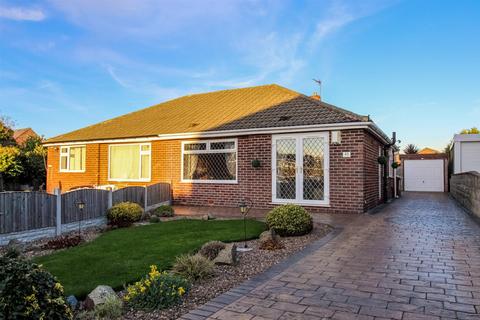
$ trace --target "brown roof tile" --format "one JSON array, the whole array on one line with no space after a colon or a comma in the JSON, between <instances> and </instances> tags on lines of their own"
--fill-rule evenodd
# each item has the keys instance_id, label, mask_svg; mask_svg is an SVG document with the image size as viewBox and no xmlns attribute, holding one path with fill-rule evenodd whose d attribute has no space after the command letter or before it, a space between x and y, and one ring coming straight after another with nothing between
<instances>
[{"instance_id":1,"label":"brown roof tile","mask_svg":"<svg viewBox=\"0 0 480 320\"><path fill-rule=\"evenodd\" d=\"M178 98L71 132L49 139L46 143L66 142L156 136L162 134L174 134L196 132L262 128L325 124L367 121L367 117L362 116L306 96L278 85L268 85L189 95Z\"/></svg>"}]
</instances>

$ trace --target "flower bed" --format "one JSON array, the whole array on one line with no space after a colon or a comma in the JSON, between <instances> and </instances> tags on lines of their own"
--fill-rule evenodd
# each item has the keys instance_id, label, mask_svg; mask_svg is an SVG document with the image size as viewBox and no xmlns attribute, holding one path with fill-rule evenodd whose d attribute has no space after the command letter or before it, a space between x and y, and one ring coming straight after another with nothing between
<instances>
[{"instance_id":1,"label":"flower bed","mask_svg":"<svg viewBox=\"0 0 480 320\"><path fill-rule=\"evenodd\" d=\"M316 224L312 232L305 236L282 238L283 249L277 250L263 250L259 249L260 241L256 240L246 242L253 250L249 252L240 254L238 265L232 266L224 265L215 267L215 273L213 277L203 281L194 283L191 287L188 294L184 298L181 304L162 310L158 310L150 312L142 311L130 310L124 315L124 319L175 319L204 304L219 295L242 283L242 282L280 262L294 253L301 250L311 243L323 237L333 229L330 226L322 224ZM244 242L238 242L237 245L242 246Z\"/></svg>"}]
</instances>

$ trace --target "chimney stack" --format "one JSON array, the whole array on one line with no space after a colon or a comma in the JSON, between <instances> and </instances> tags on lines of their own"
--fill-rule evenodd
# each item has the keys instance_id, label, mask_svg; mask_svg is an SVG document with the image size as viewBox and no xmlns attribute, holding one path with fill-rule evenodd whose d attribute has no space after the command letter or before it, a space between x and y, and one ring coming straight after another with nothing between
<instances>
[{"instance_id":1,"label":"chimney stack","mask_svg":"<svg viewBox=\"0 0 480 320\"><path fill-rule=\"evenodd\" d=\"M321 96L316 92L314 92L311 97L312 98L316 100L322 101L321 100Z\"/></svg>"}]
</instances>

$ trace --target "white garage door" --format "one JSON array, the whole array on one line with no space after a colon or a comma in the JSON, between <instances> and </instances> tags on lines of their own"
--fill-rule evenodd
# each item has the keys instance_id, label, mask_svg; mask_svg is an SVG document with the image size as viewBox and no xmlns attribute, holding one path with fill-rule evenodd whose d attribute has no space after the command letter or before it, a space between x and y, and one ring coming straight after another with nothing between
<instances>
[{"instance_id":1,"label":"white garage door","mask_svg":"<svg viewBox=\"0 0 480 320\"><path fill-rule=\"evenodd\" d=\"M444 165L443 160L404 160L404 175L405 191L417 191L440 192L444 192Z\"/></svg>"},{"instance_id":2,"label":"white garage door","mask_svg":"<svg viewBox=\"0 0 480 320\"><path fill-rule=\"evenodd\" d=\"M476 171L480 172L480 143L476 142L461 142L461 171L464 172L472 171Z\"/></svg>"}]
</instances>

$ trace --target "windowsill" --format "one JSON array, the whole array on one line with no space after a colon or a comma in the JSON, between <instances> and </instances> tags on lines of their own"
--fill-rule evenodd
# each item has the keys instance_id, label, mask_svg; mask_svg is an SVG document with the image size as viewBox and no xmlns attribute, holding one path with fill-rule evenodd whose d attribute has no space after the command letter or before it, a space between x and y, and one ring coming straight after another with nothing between
<instances>
[{"instance_id":1,"label":"windowsill","mask_svg":"<svg viewBox=\"0 0 480 320\"><path fill-rule=\"evenodd\" d=\"M84 173L87 171L85 170L59 170L59 173Z\"/></svg>"},{"instance_id":2,"label":"windowsill","mask_svg":"<svg viewBox=\"0 0 480 320\"><path fill-rule=\"evenodd\" d=\"M238 184L238 181L236 180L183 180L182 178L181 183L206 184Z\"/></svg>"},{"instance_id":3,"label":"windowsill","mask_svg":"<svg viewBox=\"0 0 480 320\"><path fill-rule=\"evenodd\" d=\"M150 179L108 179L109 182L149 182L152 180Z\"/></svg>"},{"instance_id":4,"label":"windowsill","mask_svg":"<svg viewBox=\"0 0 480 320\"><path fill-rule=\"evenodd\" d=\"M291 200L293 201L282 201L274 200L270 202L270 204L277 205L292 204L310 207L324 207L329 208L332 206L328 203L318 203L306 202Z\"/></svg>"}]
</instances>

